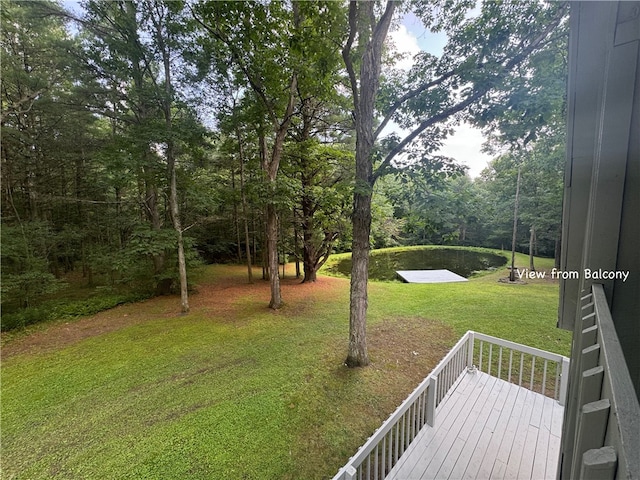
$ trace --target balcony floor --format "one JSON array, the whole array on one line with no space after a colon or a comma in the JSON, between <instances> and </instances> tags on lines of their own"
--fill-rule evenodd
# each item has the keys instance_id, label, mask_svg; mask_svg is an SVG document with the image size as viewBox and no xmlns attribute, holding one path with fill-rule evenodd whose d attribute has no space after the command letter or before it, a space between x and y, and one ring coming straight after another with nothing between
<instances>
[{"instance_id":1,"label":"balcony floor","mask_svg":"<svg viewBox=\"0 0 640 480\"><path fill-rule=\"evenodd\" d=\"M425 479L461 479L465 478L488 479L555 479L560 448L560 440L564 408L552 399L483 373L463 373L458 382L441 402L436 412L435 427L425 426L386 478L396 480Z\"/></svg>"}]
</instances>

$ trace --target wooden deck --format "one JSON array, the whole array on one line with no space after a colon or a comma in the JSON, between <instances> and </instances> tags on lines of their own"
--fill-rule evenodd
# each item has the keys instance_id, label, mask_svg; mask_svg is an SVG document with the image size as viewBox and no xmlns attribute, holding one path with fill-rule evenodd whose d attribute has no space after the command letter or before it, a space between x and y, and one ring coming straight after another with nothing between
<instances>
[{"instance_id":1,"label":"wooden deck","mask_svg":"<svg viewBox=\"0 0 640 480\"><path fill-rule=\"evenodd\" d=\"M425 479L461 479L465 478L488 479L555 479L560 448L560 440L564 408L555 400L483 373L463 373L460 379L438 406L434 428L426 424L386 478L396 480Z\"/></svg>"}]
</instances>

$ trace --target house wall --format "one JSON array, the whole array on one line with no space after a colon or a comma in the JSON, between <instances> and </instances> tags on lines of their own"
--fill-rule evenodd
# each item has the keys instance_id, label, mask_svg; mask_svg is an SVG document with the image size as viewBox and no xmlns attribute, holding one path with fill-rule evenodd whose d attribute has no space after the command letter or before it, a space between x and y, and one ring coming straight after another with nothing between
<instances>
[{"instance_id":1,"label":"house wall","mask_svg":"<svg viewBox=\"0 0 640 480\"><path fill-rule=\"evenodd\" d=\"M579 279L561 281L559 328L573 330L579 314L578 307L581 292L594 282L604 284L618 334L636 390L640 393L640 239L640 81L638 73L640 62L640 2L576 2L572 4L570 52L570 72L568 98L568 149L565 177L561 270L579 272ZM630 272L626 280L593 279L584 273L587 268L591 271Z\"/></svg>"},{"instance_id":2,"label":"house wall","mask_svg":"<svg viewBox=\"0 0 640 480\"><path fill-rule=\"evenodd\" d=\"M581 329L580 314L580 297L594 282L603 284L619 341L635 390L636 396L640 396L640 77L640 2L585 1L571 3L568 105L568 141L564 196L561 270L579 272L578 279L561 281L558 327L574 331L572 357L576 359L581 352L578 337ZM577 397L578 362L572 362L569 383L569 392L563 430L562 455L571 456L580 406ZM626 280L595 278L585 270L628 273ZM561 458L560 478L577 478L577 472L571 472L569 463Z\"/></svg>"}]
</instances>

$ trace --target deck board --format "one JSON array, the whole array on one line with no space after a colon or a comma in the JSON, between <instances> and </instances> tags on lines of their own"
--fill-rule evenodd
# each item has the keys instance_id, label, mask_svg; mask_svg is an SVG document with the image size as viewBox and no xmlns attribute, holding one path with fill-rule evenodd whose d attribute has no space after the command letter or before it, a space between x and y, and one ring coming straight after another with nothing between
<instances>
[{"instance_id":1,"label":"deck board","mask_svg":"<svg viewBox=\"0 0 640 480\"><path fill-rule=\"evenodd\" d=\"M462 478L465 472L482 434L482 433L499 395L501 385L494 384L485 403L480 411L469 416L467 420L470 432L468 437L464 438L466 448L464 448L458 458L452 458L448 461L455 463L451 469L443 467L443 473L448 472L448 476L437 477L440 478Z\"/></svg>"},{"instance_id":2,"label":"deck board","mask_svg":"<svg viewBox=\"0 0 640 480\"><path fill-rule=\"evenodd\" d=\"M485 373L465 374L441 402L438 408L434 427L424 427L409 448L386 478L392 480L457 479L463 478L500 479L534 479L555 478L560 445L560 434L563 417L563 408L554 400L486 374Z\"/></svg>"},{"instance_id":3,"label":"deck board","mask_svg":"<svg viewBox=\"0 0 640 480\"><path fill-rule=\"evenodd\" d=\"M525 444L527 437L532 410L531 406L535 393L525 390L521 392L524 400L523 410L519 419L514 437L509 454L505 476L506 479L518 479L520 466L525 448Z\"/></svg>"}]
</instances>

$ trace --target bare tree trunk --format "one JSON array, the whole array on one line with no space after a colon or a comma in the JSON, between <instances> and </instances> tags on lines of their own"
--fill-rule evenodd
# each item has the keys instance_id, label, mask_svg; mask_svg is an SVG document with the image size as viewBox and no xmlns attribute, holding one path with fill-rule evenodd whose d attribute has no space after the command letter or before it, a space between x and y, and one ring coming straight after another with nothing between
<instances>
[{"instance_id":1,"label":"bare tree trunk","mask_svg":"<svg viewBox=\"0 0 640 480\"><path fill-rule=\"evenodd\" d=\"M303 171L301 178L301 182L303 194L301 201L303 236L303 264L304 274L303 283L316 282L316 271L315 266L317 257L316 244L314 241L314 205L308 193L311 187L311 183Z\"/></svg>"},{"instance_id":2,"label":"bare tree trunk","mask_svg":"<svg viewBox=\"0 0 640 480\"><path fill-rule=\"evenodd\" d=\"M176 177L175 160L173 152L169 156L172 158L169 164L170 172L170 199L171 215L174 228L177 234L177 243L178 265L180 282L181 302L181 313L189 313L188 286L187 279L186 262L184 250L183 232L179 212L177 196L177 184ZM168 150L174 150L171 141Z\"/></svg>"},{"instance_id":3,"label":"bare tree trunk","mask_svg":"<svg viewBox=\"0 0 640 480\"><path fill-rule=\"evenodd\" d=\"M233 217L234 231L236 238L236 252L238 263L242 263L242 250L241 243L240 222L238 210L237 200L235 194L236 189L235 172L232 166L231 171L232 189L234 193L233 198Z\"/></svg>"},{"instance_id":4,"label":"bare tree trunk","mask_svg":"<svg viewBox=\"0 0 640 480\"><path fill-rule=\"evenodd\" d=\"M269 304L269 308L274 309L279 309L282 305L282 299L279 279L278 256L278 218L275 205L272 201L268 201L265 210L266 264L266 273L270 282L271 298ZM270 159L268 158L266 140L264 133L260 132L260 147L262 163L263 168L267 174L270 190L274 190L278 165L273 162L277 152L275 145ZM275 160L279 161L280 156L278 155ZM265 277L263 268L263 279Z\"/></svg>"},{"instance_id":5,"label":"bare tree trunk","mask_svg":"<svg viewBox=\"0 0 640 480\"><path fill-rule=\"evenodd\" d=\"M295 267L296 274L296 278L300 278L301 275L299 249L299 237L298 239L299 234L298 229L298 221L295 209L293 211L294 240Z\"/></svg>"},{"instance_id":6,"label":"bare tree trunk","mask_svg":"<svg viewBox=\"0 0 640 480\"><path fill-rule=\"evenodd\" d=\"M382 49L391 21L396 4L390 1L386 5L385 10L379 21L363 22L362 19L375 19L374 2L359 2L351 1L349 8L349 36L342 52L343 59L348 73L354 101L354 112L356 131L356 179L354 193L352 260L350 295L350 326L348 355L345 364L350 367L365 366L369 364L366 337L366 317L368 302L367 285L368 281L369 243L371 224L371 199L374 180L371 154L375 140L374 119L374 109L380 74ZM367 41L361 60L359 80L356 74L352 57L352 47L357 35L359 41Z\"/></svg>"},{"instance_id":7,"label":"bare tree trunk","mask_svg":"<svg viewBox=\"0 0 640 480\"><path fill-rule=\"evenodd\" d=\"M350 367L365 366L369 364L366 335L366 316L368 304L368 291L367 286L368 280L369 248L369 242L371 222L371 193L361 193L355 192L354 197L353 226L352 257L352 263L350 293L350 321L349 350L347 359L345 363Z\"/></svg>"},{"instance_id":8,"label":"bare tree trunk","mask_svg":"<svg viewBox=\"0 0 640 480\"><path fill-rule=\"evenodd\" d=\"M266 210L266 233L268 274L271 288L271 299L268 308L277 309L282 306L282 301L279 278L277 243L278 237L278 218L274 204L268 203Z\"/></svg>"},{"instance_id":9,"label":"bare tree trunk","mask_svg":"<svg viewBox=\"0 0 640 480\"><path fill-rule=\"evenodd\" d=\"M151 19L154 25L157 44L162 54L164 71L165 95L163 102L163 110L167 135L166 152L170 191L169 200L172 223L177 236L177 247L178 265L181 299L181 310L183 314L189 312L188 287L185 252L184 251L183 231L180 217L177 188L176 159L175 145L173 137L173 128L171 110L173 99L171 72L171 53L168 38L164 37L169 11L156 10L157 15L151 15Z\"/></svg>"},{"instance_id":10,"label":"bare tree trunk","mask_svg":"<svg viewBox=\"0 0 640 480\"><path fill-rule=\"evenodd\" d=\"M257 261L258 255L258 249L259 237L257 232L258 232L256 225L256 219L254 214L252 214L251 221L253 235L252 239L253 257L254 260ZM264 279L264 274L263 277Z\"/></svg>"},{"instance_id":11,"label":"bare tree trunk","mask_svg":"<svg viewBox=\"0 0 640 480\"><path fill-rule=\"evenodd\" d=\"M534 260L534 251L536 239L535 228L536 227L532 225L530 229L529 252L529 267L530 271L535 271Z\"/></svg>"},{"instance_id":12,"label":"bare tree trunk","mask_svg":"<svg viewBox=\"0 0 640 480\"><path fill-rule=\"evenodd\" d=\"M282 260L282 278L285 278L286 274L285 270L286 270L287 257L286 256L286 245L284 241L285 236L284 231L283 222L279 217L279 234L281 250L279 260Z\"/></svg>"},{"instance_id":13,"label":"bare tree trunk","mask_svg":"<svg viewBox=\"0 0 640 480\"><path fill-rule=\"evenodd\" d=\"M240 171L241 204L244 226L245 246L245 250L247 263L248 283L253 283L251 248L249 233L246 194L245 190L244 167L244 152L241 135L239 129L236 127L236 132L238 140L239 149Z\"/></svg>"},{"instance_id":14,"label":"bare tree trunk","mask_svg":"<svg viewBox=\"0 0 640 480\"><path fill-rule=\"evenodd\" d=\"M293 74L289 86L289 97L287 106L283 121L279 124L276 132L271 154L267 157L266 150L266 139L264 135L261 136L261 148L264 152L263 159L263 167L266 172L271 191L275 191L275 184L280 162L282 156L285 138L291 122L295 104L295 95L297 87L297 75ZM278 273L278 254L277 250L278 236L278 218L275 205L271 200L267 205L266 234L267 232L267 248L269 275L271 290L271 299L268 307L274 309L279 309L283 303L281 295Z\"/></svg>"},{"instance_id":15,"label":"bare tree trunk","mask_svg":"<svg viewBox=\"0 0 640 480\"><path fill-rule=\"evenodd\" d=\"M512 247L511 270L509 280L514 283L516 274L515 271L515 253L517 237L517 225L518 213L519 195L521 176L521 168L519 165L518 169L518 173L515 198L514 215L513 229L512 236Z\"/></svg>"}]
</instances>

